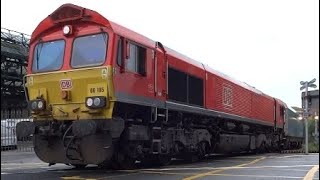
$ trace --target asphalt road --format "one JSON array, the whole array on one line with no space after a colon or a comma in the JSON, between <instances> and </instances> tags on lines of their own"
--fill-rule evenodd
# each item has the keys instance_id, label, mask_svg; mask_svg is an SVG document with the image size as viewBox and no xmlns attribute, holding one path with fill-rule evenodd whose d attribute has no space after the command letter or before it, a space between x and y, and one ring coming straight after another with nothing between
<instances>
[{"instance_id":1,"label":"asphalt road","mask_svg":"<svg viewBox=\"0 0 320 180\"><path fill-rule=\"evenodd\" d=\"M206 160L201 162L189 164L179 161L175 161L169 166L153 168L141 168L134 170L123 170L119 171L100 169L94 165L81 170L75 169L69 166L60 164L48 167L48 164L42 162L36 158L33 152L1 152L1 179L6 180L30 180L35 179L39 180L46 179L85 180L101 180L105 179L112 180L131 180L136 179L151 180L191 180L195 179L204 180L208 179L223 180L260 180L264 179L269 180L288 180L290 179L319 180L319 154L311 154L307 155L301 154L274 154L252 155L245 155L229 157L219 156L213 156Z\"/></svg>"}]
</instances>

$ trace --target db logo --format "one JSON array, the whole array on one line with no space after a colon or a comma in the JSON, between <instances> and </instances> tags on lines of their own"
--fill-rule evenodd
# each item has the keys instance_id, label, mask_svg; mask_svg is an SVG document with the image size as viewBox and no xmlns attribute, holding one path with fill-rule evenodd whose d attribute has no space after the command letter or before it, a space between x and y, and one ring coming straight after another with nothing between
<instances>
[{"instance_id":1,"label":"db logo","mask_svg":"<svg viewBox=\"0 0 320 180\"><path fill-rule=\"evenodd\" d=\"M60 80L60 88L63 90L71 89L72 87L72 83L71 79L64 79Z\"/></svg>"}]
</instances>

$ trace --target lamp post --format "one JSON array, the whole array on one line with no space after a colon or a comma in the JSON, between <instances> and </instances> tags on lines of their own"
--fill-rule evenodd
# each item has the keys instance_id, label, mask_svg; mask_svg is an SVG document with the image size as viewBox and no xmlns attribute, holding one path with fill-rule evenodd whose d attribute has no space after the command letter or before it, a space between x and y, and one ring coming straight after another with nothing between
<instances>
[{"instance_id":1,"label":"lamp post","mask_svg":"<svg viewBox=\"0 0 320 180\"><path fill-rule=\"evenodd\" d=\"M304 111L305 125L305 153L308 154L308 118L309 114L308 109L308 97L307 99L308 95L307 96L308 92L308 87L314 88L318 87L314 84L313 84L316 80L315 78L310 81L302 81L301 80L300 85L302 85L300 89L301 91L305 89L304 99L305 101Z\"/></svg>"},{"instance_id":2,"label":"lamp post","mask_svg":"<svg viewBox=\"0 0 320 180\"><path fill-rule=\"evenodd\" d=\"M319 132L318 127L318 123L317 122L319 118L317 114L315 113L316 114L314 118L315 120L315 138L317 143L319 143L319 138L318 140L319 136L319 134L318 130Z\"/></svg>"}]
</instances>

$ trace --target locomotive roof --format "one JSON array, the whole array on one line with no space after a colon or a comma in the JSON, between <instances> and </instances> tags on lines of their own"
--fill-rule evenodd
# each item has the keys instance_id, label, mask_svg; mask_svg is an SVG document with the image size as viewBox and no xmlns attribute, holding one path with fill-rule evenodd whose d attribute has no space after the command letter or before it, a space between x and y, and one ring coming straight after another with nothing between
<instances>
[{"instance_id":1,"label":"locomotive roof","mask_svg":"<svg viewBox=\"0 0 320 180\"><path fill-rule=\"evenodd\" d=\"M231 82L258 94L268 96L261 91L253 87L246 83L236 80L225 74L221 72L214 69L207 65L203 65L202 63L191 58L176 51L165 46L165 49L168 55L172 56L186 62L187 63L195 66L199 68L221 77ZM134 41L138 43L140 43L149 47L152 48L154 47L156 42L138 33L120 25L111 21L109 21L114 32L122 36L129 38Z\"/></svg>"},{"instance_id":2,"label":"locomotive roof","mask_svg":"<svg viewBox=\"0 0 320 180\"><path fill-rule=\"evenodd\" d=\"M199 68L221 77L233 83L249 90L258 94L266 96L272 98L261 91L248 84L244 82L239 81L219 71L214 69L207 65L204 65L200 62L193 59L174 50L170 48L165 46L165 49L168 55L172 56L191 65L193 65ZM110 23L112 28L115 33L128 38L138 43L142 44L151 48L154 48L155 46L156 41L152 40L147 37L127 28L109 20Z\"/></svg>"},{"instance_id":3,"label":"locomotive roof","mask_svg":"<svg viewBox=\"0 0 320 180\"><path fill-rule=\"evenodd\" d=\"M129 39L148 47L152 48L156 47L155 46L156 41L153 40L148 38L147 37L136 32L120 25L114 22L110 21L109 21L114 32L117 34L121 35L121 36L129 38ZM174 57L184 61L188 63L189 64L196 66L199 68L203 69L203 64L186 56L168 47L164 46L165 49L167 54Z\"/></svg>"},{"instance_id":4,"label":"locomotive roof","mask_svg":"<svg viewBox=\"0 0 320 180\"><path fill-rule=\"evenodd\" d=\"M219 76L233 83L249 90L261 95L264 95L269 96L263 93L263 92L248 84L244 82L239 81L219 71L214 69L209 66L206 66L206 70L209 72Z\"/></svg>"}]
</instances>

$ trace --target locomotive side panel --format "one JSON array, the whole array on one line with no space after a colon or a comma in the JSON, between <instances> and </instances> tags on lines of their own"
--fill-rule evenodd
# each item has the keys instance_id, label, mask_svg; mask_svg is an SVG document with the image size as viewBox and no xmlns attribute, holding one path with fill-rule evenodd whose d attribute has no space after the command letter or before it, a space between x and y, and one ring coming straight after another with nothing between
<instances>
[{"instance_id":1,"label":"locomotive side panel","mask_svg":"<svg viewBox=\"0 0 320 180\"><path fill-rule=\"evenodd\" d=\"M215 96L214 98L216 103L215 106L211 107L214 111L215 110L232 114L248 118L252 117L251 116L251 105L250 92L247 90L223 78L216 75L212 75L216 80L215 88L214 93L215 91ZM208 86L212 86L209 83Z\"/></svg>"},{"instance_id":2,"label":"locomotive side panel","mask_svg":"<svg viewBox=\"0 0 320 180\"><path fill-rule=\"evenodd\" d=\"M261 120L266 122L273 126L274 123L274 101L270 98L265 97L265 96L254 93L252 95L252 114L253 118Z\"/></svg>"},{"instance_id":3,"label":"locomotive side panel","mask_svg":"<svg viewBox=\"0 0 320 180\"><path fill-rule=\"evenodd\" d=\"M214 110L215 105L216 107L217 101L217 95L216 91L217 85L216 86L217 79L213 74L207 71L206 74L206 91L205 99L206 97L206 108Z\"/></svg>"}]
</instances>

